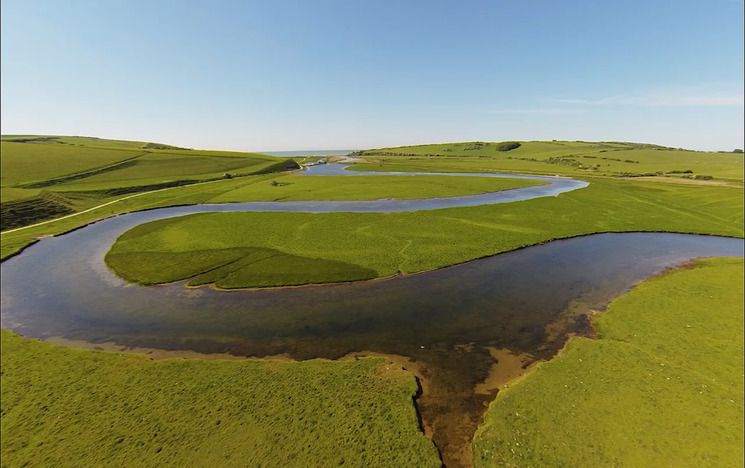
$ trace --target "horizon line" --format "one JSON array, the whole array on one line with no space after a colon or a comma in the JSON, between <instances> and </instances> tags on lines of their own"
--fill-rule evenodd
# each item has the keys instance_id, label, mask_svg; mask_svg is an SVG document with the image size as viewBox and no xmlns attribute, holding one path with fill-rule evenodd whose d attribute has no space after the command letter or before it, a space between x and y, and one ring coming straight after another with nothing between
<instances>
[{"instance_id":1,"label":"horizon line","mask_svg":"<svg viewBox=\"0 0 745 468\"><path fill-rule=\"evenodd\" d=\"M264 149L258 150L254 149L246 150L220 147L204 148L184 146L179 147L192 150L246 152L264 154L269 153L298 152L306 151L310 152L333 151L358 151L376 149L421 146L476 142L503 142L507 141L526 142L549 142L602 143L620 143L644 145L652 145L679 150L684 150L696 152L733 152L733 150L742 148L718 149L694 149L689 147L639 141L612 139L507 139L498 140L480 139L457 140L422 143L399 144L382 146L361 146L357 148L330 147L315 149L308 148L292 149ZM159 143L173 146L180 146L176 143L165 143L161 141L135 138L106 137L77 134L56 134L18 133L6 133L2 132L0 137L27 136L52 137L74 137L121 141L130 141L148 143Z\"/></svg>"}]
</instances>

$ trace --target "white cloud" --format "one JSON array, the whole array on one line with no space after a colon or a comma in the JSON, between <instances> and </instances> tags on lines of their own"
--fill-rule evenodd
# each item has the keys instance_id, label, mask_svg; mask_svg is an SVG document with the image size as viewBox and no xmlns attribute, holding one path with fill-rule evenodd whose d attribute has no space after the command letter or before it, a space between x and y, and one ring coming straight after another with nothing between
<instances>
[{"instance_id":1,"label":"white cloud","mask_svg":"<svg viewBox=\"0 0 745 468\"><path fill-rule=\"evenodd\" d=\"M581 99L577 98L561 99L552 99L549 101L562 104L592 105L601 105L617 103L622 99L620 96L615 96L613 97L608 97L596 99Z\"/></svg>"},{"instance_id":2,"label":"white cloud","mask_svg":"<svg viewBox=\"0 0 745 468\"><path fill-rule=\"evenodd\" d=\"M640 94L619 95L592 99L582 98L574 98L550 99L551 102L570 105L587 105L592 106L615 105L624 105L658 107L743 107L745 100L743 94L735 92L725 93L720 92L714 93L702 93L699 87L692 90L679 89Z\"/></svg>"},{"instance_id":3,"label":"white cloud","mask_svg":"<svg viewBox=\"0 0 745 468\"><path fill-rule=\"evenodd\" d=\"M522 109L518 108L516 109L497 109L486 111L490 114L554 114L575 113L580 111L576 109L558 108L528 108Z\"/></svg>"}]
</instances>

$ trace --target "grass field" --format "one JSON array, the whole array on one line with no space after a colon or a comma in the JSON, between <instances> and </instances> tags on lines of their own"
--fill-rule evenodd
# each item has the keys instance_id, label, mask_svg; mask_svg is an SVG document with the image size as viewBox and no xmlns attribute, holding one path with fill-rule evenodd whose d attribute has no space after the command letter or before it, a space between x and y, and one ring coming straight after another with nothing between
<instances>
[{"instance_id":1,"label":"grass field","mask_svg":"<svg viewBox=\"0 0 745 468\"><path fill-rule=\"evenodd\" d=\"M41 144L51 143L52 144L65 144L69 145L90 147L127 148L145 148L176 149L186 149L170 145L128 140L121 140L107 139L95 137L77 136L37 135L2 135L2 141Z\"/></svg>"},{"instance_id":2,"label":"grass field","mask_svg":"<svg viewBox=\"0 0 745 468\"><path fill-rule=\"evenodd\" d=\"M359 167L367 171L387 167L380 170L431 170L433 161L440 170L456 172L461 171L507 171L590 176L594 175L635 177L642 176L663 176L669 178L690 178L694 180L706 180L711 177L715 180L741 183L743 179L743 153L706 152L690 151L643 144L598 142L534 141L520 143L519 147L505 151L499 151L501 143L481 142L451 143L375 149L357 153L372 164Z\"/></svg>"},{"instance_id":3,"label":"grass field","mask_svg":"<svg viewBox=\"0 0 745 468\"><path fill-rule=\"evenodd\" d=\"M139 226L124 234L108 253L107 262L120 275L132 281L155 283L191 278L194 285L212 281L223 287L274 286L357 279L424 271L558 238L597 232L620 231L668 231L743 236L743 191L732 187L694 186L593 178L589 187L553 197L499 205L404 213L340 213L318 214L268 213L213 213L162 220ZM158 268L151 268L148 260L157 260ZM209 269L210 275L199 275Z\"/></svg>"},{"instance_id":4,"label":"grass field","mask_svg":"<svg viewBox=\"0 0 745 468\"><path fill-rule=\"evenodd\" d=\"M741 259L712 259L699 262L694 268L684 268L644 282L612 303L607 311L596 316L597 339L574 338L559 356L537 367L521 380L500 393L492 404L475 438L474 457L477 466L679 466L739 466L743 458L743 263Z\"/></svg>"},{"instance_id":5,"label":"grass field","mask_svg":"<svg viewBox=\"0 0 745 468\"><path fill-rule=\"evenodd\" d=\"M188 150L159 144L75 137L2 136L1 149L2 178L0 182L0 201L2 205L2 229L6 230L73 213L114 199L127 194L221 178L226 174L237 176L281 169L292 161L255 154L194 150Z\"/></svg>"},{"instance_id":6,"label":"grass field","mask_svg":"<svg viewBox=\"0 0 745 468\"><path fill-rule=\"evenodd\" d=\"M26 339L2 330L2 466L318 466L412 466L441 466L434 444L420 432L412 399L418 389L413 375L380 358L339 361L312 360L308 361L167 359L155 361L139 355L71 349Z\"/></svg>"},{"instance_id":7,"label":"grass field","mask_svg":"<svg viewBox=\"0 0 745 468\"><path fill-rule=\"evenodd\" d=\"M156 149L139 142L124 142L76 137L70 142L71 137L59 137L39 143L19 143L4 136L2 142L2 189L13 195L3 198L3 202L16 200L24 192L13 192L25 189L27 194L33 195L42 189L73 191L96 190L168 182L179 179L190 178L202 180L221 176L227 172L253 171L282 160L268 156L255 154L181 149Z\"/></svg>"}]
</instances>

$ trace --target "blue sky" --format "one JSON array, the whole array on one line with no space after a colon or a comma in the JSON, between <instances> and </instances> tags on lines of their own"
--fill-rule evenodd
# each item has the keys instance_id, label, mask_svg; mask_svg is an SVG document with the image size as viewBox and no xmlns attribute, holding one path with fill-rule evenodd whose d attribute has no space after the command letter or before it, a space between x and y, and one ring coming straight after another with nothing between
<instances>
[{"instance_id":1,"label":"blue sky","mask_svg":"<svg viewBox=\"0 0 745 468\"><path fill-rule=\"evenodd\" d=\"M730 149L743 146L743 5L741 0L572 1L540 0L487 1L315 0L284 1L2 0L2 133L67 134L156 141L193 147L250 150L357 148L465 140L564 139L641 141L700 149Z\"/></svg>"}]
</instances>

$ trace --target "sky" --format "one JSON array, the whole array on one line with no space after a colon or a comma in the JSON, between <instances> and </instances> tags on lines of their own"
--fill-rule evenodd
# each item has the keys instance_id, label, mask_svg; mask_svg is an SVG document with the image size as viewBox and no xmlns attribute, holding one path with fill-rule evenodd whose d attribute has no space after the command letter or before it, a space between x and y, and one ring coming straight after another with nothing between
<instances>
[{"instance_id":1,"label":"sky","mask_svg":"<svg viewBox=\"0 0 745 468\"><path fill-rule=\"evenodd\" d=\"M743 147L743 0L514 0L510 1L368 0L240 0L2 0L1 23L1 129L3 134L79 135L158 142L197 148L242 150L355 149L454 141L563 140L637 141L697 149L726 150Z\"/></svg>"}]
</instances>

